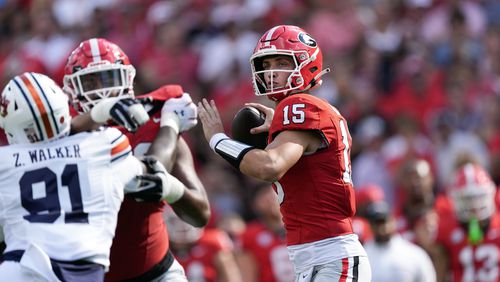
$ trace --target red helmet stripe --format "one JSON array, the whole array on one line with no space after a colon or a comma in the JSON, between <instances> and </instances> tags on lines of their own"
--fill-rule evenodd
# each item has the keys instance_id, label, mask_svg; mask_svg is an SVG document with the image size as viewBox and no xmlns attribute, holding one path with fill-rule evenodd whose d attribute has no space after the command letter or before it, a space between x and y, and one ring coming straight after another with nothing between
<instances>
[{"instance_id":1,"label":"red helmet stripe","mask_svg":"<svg viewBox=\"0 0 500 282\"><path fill-rule=\"evenodd\" d=\"M100 54L102 53L99 48L98 38L93 38L89 40L89 43L91 48L91 52L94 62L98 62L102 60Z\"/></svg>"},{"instance_id":2,"label":"red helmet stripe","mask_svg":"<svg viewBox=\"0 0 500 282\"><path fill-rule=\"evenodd\" d=\"M51 124L50 123L47 111L44 105L38 92L33 85L27 76L25 74L20 77L34 100L38 110L40 113L42 121L46 130L47 135L48 139L52 138L54 135ZM43 138L43 135L39 137Z\"/></svg>"}]
</instances>

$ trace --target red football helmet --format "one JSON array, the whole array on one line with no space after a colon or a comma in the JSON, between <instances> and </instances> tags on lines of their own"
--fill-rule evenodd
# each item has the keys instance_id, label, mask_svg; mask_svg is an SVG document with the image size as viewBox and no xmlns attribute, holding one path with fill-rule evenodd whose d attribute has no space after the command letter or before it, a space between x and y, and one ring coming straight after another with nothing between
<instances>
[{"instance_id":1,"label":"red football helmet","mask_svg":"<svg viewBox=\"0 0 500 282\"><path fill-rule=\"evenodd\" d=\"M64 86L64 91L70 94L72 98L73 105L80 113L89 111L93 106L103 98L119 96L133 97L133 82L135 75L135 69L130 63L129 59L122 49L115 44L101 38L93 38L82 42L73 52L69 57L65 67Z\"/></svg>"},{"instance_id":2,"label":"red football helmet","mask_svg":"<svg viewBox=\"0 0 500 282\"><path fill-rule=\"evenodd\" d=\"M478 165L474 164L466 164L458 169L455 175L454 180L450 188L449 193L453 202L456 214L459 220L463 222L467 222L473 218L480 220L488 219L495 211L495 202L494 198L495 194L495 186L488 173Z\"/></svg>"},{"instance_id":3,"label":"red football helmet","mask_svg":"<svg viewBox=\"0 0 500 282\"><path fill-rule=\"evenodd\" d=\"M302 92L322 84L321 76L330 70L328 69L322 70L322 53L316 41L307 33L302 29L296 26L286 25L280 25L272 28L261 37L250 59L252 71L252 77L255 94L258 96L267 95L269 99L276 101L280 101L290 94ZM273 76L273 70L264 70L263 63L263 59L268 56L278 56L276 55L291 56L296 67L290 71L286 85L287 86L275 87L266 83L264 78L265 74Z\"/></svg>"}]
</instances>

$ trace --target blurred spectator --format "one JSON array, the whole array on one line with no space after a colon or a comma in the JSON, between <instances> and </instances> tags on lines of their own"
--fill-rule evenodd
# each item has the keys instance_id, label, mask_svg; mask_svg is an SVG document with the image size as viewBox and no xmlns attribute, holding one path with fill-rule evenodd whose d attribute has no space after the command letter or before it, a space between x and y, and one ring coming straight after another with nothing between
<instances>
[{"instance_id":1,"label":"blurred spectator","mask_svg":"<svg viewBox=\"0 0 500 282\"><path fill-rule=\"evenodd\" d=\"M139 78L147 89L154 89L166 83L178 83L192 88L193 78L196 77L196 70L198 66L198 55L188 48L184 48L187 44L186 35L186 31L182 26L178 26L175 22L165 22L163 23L158 23L152 27L153 32L150 44L144 45L139 57L141 62L138 72Z\"/></svg>"},{"instance_id":2,"label":"blurred spectator","mask_svg":"<svg viewBox=\"0 0 500 282\"><path fill-rule=\"evenodd\" d=\"M420 158L428 160L432 160L433 150L433 145L431 141L420 129L416 120L408 115L403 114L392 120L392 124L394 133L384 141L381 151L393 181L395 181L400 165L406 161L416 158Z\"/></svg>"},{"instance_id":3,"label":"blurred spectator","mask_svg":"<svg viewBox=\"0 0 500 282\"><path fill-rule=\"evenodd\" d=\"M481 8L477 1L465 0L445 0L435 7L426 15L421 28L422 28L423 39L430 45L450 39L454 22L457 23L457 17L461 17L465 27L464 28L467 36L471 38L476 38L484 34L485 29L486 19L484 11Z\"/></svg>"},{"instance_id":4,"label":"blurred spectator","mask_svg":"<svg viewBox=\"0 0 500 282\"><path fill-rule=\"evenodd\" d=\"M117 0L88 0L84 1L72 0L55 0L53 2L52 11L57 21L63 29L68 30L66 29L76 28L83 25L88 24L88 22L94 12L95 9L105 9L110 8L116 5Z\"/></svg>"},{"instance_id":5,"label":"blurred spectator","mask_svg":"<svg viewBox=\"0 0 500 282\"><path fill-rule=\"evenodd\" d=\"M288 252L286 248L285 231L278 203L277 195L269 184L265 184L256 188L255 195L252 202L253 209L257 215L257 219L249 223L245 231L241 234L239 242L238 261L245 282L256 282L260 281L273 282L289 282L294 281L295 275L293 265L288 256Z\"/></svg>"},{"instance_id":6,"label":"blurred spectator","mask_svg":"<svg viewBox=\"0 0 500 282\"><path fill-rule=\"evenodd\" d=\"M34 5L30 11L30 20L32 28L32 33L30 39L25 42L22 47L28 56L33 57L41 61L48 75L50 75L56 81L62 81L66 59L76 44L75 40L69 36L60 33L58 24L48 7L43 6L44 4Z\"/></svg>"},{"instance_id":7,"label":"blurred spectator","mask_svg":"<svg viewBox=\"0 0 500 282\"><path fill-rule=\"evenodd\" d=\"M453 174L455 164L458 159L466 155L472 157L484 167L489 167L489 162L488 149L483 141L476 135L469 131L461 130L458 127L458 117L450 112L443 112L438 115L436 119L433 131L433 138L435 149L434 161L438 172L437 176L438 182L442 188L447 185Z\"/></svg>"},{"instance_id":8,"label":"blurred spectator","mask_svg":"<svg viewBox=\"0 0 500 282\"><path fill-rule=\"evenodd\" d=\"M356 6L353 1L340 1L318 0L309 1L316 12L310 16L308 24L304 28L314 35L318 43L323 49L328 50L335 56L349 51L349 49L355 46L362 36L362 25L358 18ZM325 57L329 57L328 52L326 52Z\"/></svg>"},{"instance_id":9,"label":"blurred spectator","mask_svg":"<svg viewBox=\"0 0 500 282\"><path fill-rule=\"evenodd\" d=\"M232 242L226 233L216 228L197 228L190 225L179 219L171 209L167 209L163 215L167 224L169 233L171 250L176 258L185 270L188 281L197 282L215 282L219 281L226 282L238 282L242 279L234 257Z\"/></svg>"},{"instance_id":10,"label":"blurred spectator","mask_svg":"<svg viewBox=\"0 0 500 282\"><path fill-rule=\"evenodd\" d=\"M222 230L228 234L233 243L237 243L238 239L241 235L246 229L246 223L240 214L233 213L227 213L222 215L216 219L215 225L218 229Z\"/></svg>"},{"instance_id":11,"label":"blurred spectator","mask_svg":"<svg viewBox=\"0 0 500 282\"><path fill-rule=\"evenodd\" d=\"M403 59L397 67L397 76L389 93L379 99L378 104L378 108L384 118L389 119L393 119L403 115L407 116L417 122L417 130L422 130L430 116L435 110L443 107L446 103L444 84L445 78L444 72L434 67L420 51L416 53L410 53Z\"/></svg>"},{"instance_id":12,"label":"blurred spectator","mask_svg":"<svg viewBox=\"0 0 500 282\"><path fill-rule=\"evenodd\" d=\"M249 75L250 71L248 67L248 59L252 54L254 42L258 41L258 35L251 31L243 29L235 22L232 21L225 24L222 29L222 33L210 39L204 43L204 47L200 51L200 63L198 73L200 80L205 83L214 84L225 83L234 79L239 79L231 74L236 70L239 75Z\"/></svg>"},{"instance_id":13,"label":"blurred spectator","mask_svg":"<svg viewBox=\"0 0 500 282\"><path fill-rule=\"evenodd\" d=\"M392 206L394 198L393 182L386 163L385 156L382 152L382 144L384 140L386 127L385 123L379 116L370 116L361 120L356 128L353 140L361 147L361 151L353 161L352 167L353 181L357 187L362 187L366 185L373 184L382 188L384 196L387 202Z\"/></svg>"},{"instance_id":14,"label":"blurred spectator","mask_svg":"<svg viewBox=\"0 0 500 282\"><path fill-rule=\"evenodd\" d=\"M373 239L373 234L370 226L368 221L366 217L366 211L368 206L375 202L384 201L384 193L382 189L378 186L371 184L369 184L364 186L356 187L356 213L353 219L353 223L352 223L354 232L357 234L360 241L363 244Z\"/></svg>"},{"instance_id":15,"label":"blurred spectator","mask_svg":"<svg viewBox=\"0 0 500 282\"><path fill-rule=\"evenodd\" d=\"M373 230L374 236L374 240L366 243L365 248L369 257L372 270L372 282L398 281L405 282L431 282L436 281L435 271L431 260L429 256L424 250L399 236L396 230L396 224L394 216L391 214L389 206L384 202L376 202L369 206L367 210L367 215Z\"/></svg>"},{"instance_id":16,"label":"blurred spectator","mask_svg":"<svg viewBox=\"0 0 500 282\"><path fill-rule=\"evenodd\" d=\"M435 208L434 179L430 164L425 159L409 159L402 164L397 176L398 184L398 203L395 211L397 218L397 230L404 238L419 245L425 249L431 244L429 234L433 235L437 227L437 216Z\"/></svg>"}]
</instances>

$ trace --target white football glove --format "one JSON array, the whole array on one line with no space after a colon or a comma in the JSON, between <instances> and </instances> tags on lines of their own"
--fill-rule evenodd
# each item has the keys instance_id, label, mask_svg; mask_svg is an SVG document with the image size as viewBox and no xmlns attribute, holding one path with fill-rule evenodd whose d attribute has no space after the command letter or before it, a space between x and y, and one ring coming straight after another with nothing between
<instances>
[{"instance_id":1,"label":"white football glove","mask_svg":"<svg viewBox=\"0 0 500 282\"><path fill-rule=\"evenodd\" d=\"M161 119L160 126L170 126L174 128L177 132L183 132L188 130L195 126L198 122L197 115L197 108L193 101L188 93L184 93L181 97L177 98L171 98L165 102L162 108L161 113Z\"/></svg>"}]
</instances>

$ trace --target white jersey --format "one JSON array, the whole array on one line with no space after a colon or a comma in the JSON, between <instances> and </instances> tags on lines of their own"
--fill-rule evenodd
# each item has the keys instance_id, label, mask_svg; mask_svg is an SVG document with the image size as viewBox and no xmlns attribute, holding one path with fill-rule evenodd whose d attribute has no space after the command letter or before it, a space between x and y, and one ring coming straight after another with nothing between
<instances>
[{"instance_id":1,"label":"white jersey","mask_svg":"<svg viewBox=\"0 0 500 282\"><path fill-rule=\"evenodd\" d=\"M16 250L26 250L30 244L34 244L44 251L50 258L63 261L85 260L103 265L107 268L109 264L109 254L116 227L118 211L124 196L124 185L142 173L141 163L131 155L131 149L127 137L115 128L107 128L101 131L80 133L47 143L5 146L0 148L0 223L3 227L7 247L6 252Z\"/></svg>"}]
</instances>

